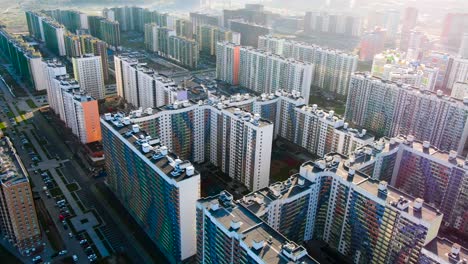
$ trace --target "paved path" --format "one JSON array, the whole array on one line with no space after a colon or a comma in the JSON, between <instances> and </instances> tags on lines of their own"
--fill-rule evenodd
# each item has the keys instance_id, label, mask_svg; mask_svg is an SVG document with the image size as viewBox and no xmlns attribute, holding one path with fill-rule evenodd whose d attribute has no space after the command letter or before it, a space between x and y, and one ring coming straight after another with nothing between
<instances>
[{"instance_id":1,"label":"paved path","mask_svg":"<svg viewBox=\"0 0 468 264\"><path fill-rule=\"evenodd\" d=\"M76 217L80 217L85 214L78 205L76 201L68 190L66 185L60 176L57 172L55 168L49 170L50 173L58 186L62 191L64 196L68 203L72 208L75 213ZM103 244L95 232L93 227L87 227L86 231L93 241L93 242L99 251L102 257L109 256L109 252ZM35 148L41 158L42 158L43 162L50 162L44 152L40 147L39 142L37 142L35 138L30 131L26 131L26 132L32 144Z\"/></svg>"}]
</instances>

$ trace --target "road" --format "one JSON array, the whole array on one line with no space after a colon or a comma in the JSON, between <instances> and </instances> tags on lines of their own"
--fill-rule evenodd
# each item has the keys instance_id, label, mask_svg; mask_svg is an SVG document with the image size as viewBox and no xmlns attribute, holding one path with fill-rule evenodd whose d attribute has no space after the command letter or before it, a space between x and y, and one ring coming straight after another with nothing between
<instances>
[{"instance_id":1,"label":"road","mask_svg":"<svg viewBox=\"0 0 468 264\"><path fill-rule=\"evenodd\" d=\"M117 214L109 206L106 201L102 201L102 197L95 186L95 184L103 179L97 180L89 177L87 172L77 160L75 155L77 146L70 142L66 145L63 139L64 135L60 135L38 111L34 111L33 114L29 114L30 109L24 100L30 98L34 100L34 97L16 99L12 97L5 86L1 82L0 87L3 92L3 96L15 116L19 116L20 113L15 109L15 103L21 111L26 111L25 118L29 118L29 122L34 124L34 126L20 123L16 128L20 131L29 131L33 129L39 138L47 138L48 144L43 146L52 157L57 157L61 160L70 160L63 163L61 170L67 181L68 182L77 182L81 188L77 193L80 200L85 207L89 209L95 209L104 223L99 228L101 232L114 250L118 252L125 252L134 263L153 263L152 259L134 237L129 229L119 219ZM69 230L65 231L58 219L56 225L68 250L74 254L77 254L80 260L86 260L86 257L78 245L76 240L68 237ZM54 205L53 199L46 198L45 194L39 190L41 196L51 216L58 217L58 209ZM30 157L24 151L19 153L25 161L26 166L30 166ZM32 176L34 185L42 188L43 184L42 179ZM12 138L16 146L22 146L17 135ZM2 121L10 127L12 126L6 116L2 116ZM33 142L38 152L41 148L38 142ZM42 153L43 160L47 160L46 154ZM54 178L58 177L55 172L53 174ZM43 255L45 256L51 253L50 251ZM55 171L55 167L49 170ZM67 192L66 188L61 192Z\"/></svg>"}]
</instances>

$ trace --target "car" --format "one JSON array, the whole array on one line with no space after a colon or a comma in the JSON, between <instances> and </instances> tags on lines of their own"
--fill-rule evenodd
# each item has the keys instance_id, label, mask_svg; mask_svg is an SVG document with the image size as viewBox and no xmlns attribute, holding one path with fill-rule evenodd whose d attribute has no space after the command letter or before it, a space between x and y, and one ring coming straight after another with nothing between
<instances>
[{"instance_id":1,"label":"car","mask_svg":"<svg viewBox=\"0 0 468 264\"><path fill-rule=\"evenodd\" d=\"M77 255L73 255L72 258L75 263L76 261L77 263L78 259Z\"/></svg>"},{"instance_id":2,"label":"car","mask_svg":"<svg viewBox=\"0 0 468 264\"><path fill-rule=\"evenodd\" d=\"M71 239L73 237L73 233L71 232L68 234Z\"/></svg>"},{"instance_id":3,"label":"car","mask_svg":"<svg viewBox=\"0 0 468 264\"><path fill-rule=\"evenodd\" d=\"M68 251L67 250L63 250L59 252L58 255L62 256L63 255L67 254Z\"/></svg>"},{"instance_id":4,"label":"car","mask_svg":"<svg viewBox=\"0 0 468 264\"><path fill-rule=\"evenodd\" d=\"M35 262L41 259L41 256L36 256L31 260L34 262Z\"/></svg>"},{"instance_id":5,"label":"car","mask_svg":"<svg viewBox=\"0 0 468 264\"><path fill-rule=\"evenodd\" d=\"M89 245L88 247L84 249L84 250L87 255L91 255L95 253L94 252L93 250Z\"/></svg>"},{"instance_id":6,"label":"car","mask_svg":"<svg viewBox=\"0 0 468 264\"><path fill-rule=\"evenodd\" d=\"M80 241L79 244L82 245L88 242L87 239L84 239Z\"/></svg>"},{"instance_id":7,"label":"car","mask_svg":"<svg viewBox=\"0 0 468 264\"><path fill-rule=\"evenodd\" d=\"M94 259L96 259L98 257L94 254L90 255L88 257L89 260Z\"/></svg>"}]
</instances>

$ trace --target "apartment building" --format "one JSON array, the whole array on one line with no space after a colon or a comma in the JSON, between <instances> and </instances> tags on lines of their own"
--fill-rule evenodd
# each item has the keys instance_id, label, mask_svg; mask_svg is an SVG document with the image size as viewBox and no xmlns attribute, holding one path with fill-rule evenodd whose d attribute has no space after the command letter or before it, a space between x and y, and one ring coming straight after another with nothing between
<instances>
[{"instance_id":1,"label":"apartment building","mask_svg":"<svg viewBox=\"0 0 468 264\"><path fill-rule=\"evenodd\" d=\"M31 187L28 178L28 173L14 147L13 144L7 136L0 139L0 178L1 182L0 187L0 229L3 239L9 243L18 250L20 254L29 256L33 251L40 250L42 246L42 241L41 230L36 213Z\"/></svg>"},{"instance_id":2,"label":"apartment building","mask_svg":"<svg viewBox=\"0 0 468 264\"><path fill-rule=\"evenodd\" d=\"M270 36L261 36L259 39L259 49L268 51L277 54L286 58L292 58L296 60L313 64L312 85L319 87L327 91L343 96L347 94L351 74L356 70L358 57L355 55L338 50L324 48L319 46L304 43Z\"/></svg>"},{"instance_id":3,"label":"apartment building","mask_svg":"<svg viewBox=\"0 0 468 264\"><path fill-rule=\"evenodd\" d=\"M296 263L313 264L319 263L309 256L304 248L291 241L245 208L241 203L234 201L232 195L225 191L218 195L202 199L197 202L197 250L196 261L199 263Z\"/></svg>"},{"instance_id":4,"label":"apartment building","mask_svg":"<svg viewBox=\"0 0 468 264\"><path fill-rule=\"evenodd\" d=\"M467 119L468 115L468 107L465 101L461 101L444 95L439 90L435 93L406 85L383 80L366 74L357 73L352 76L350 84L350 95L347 100L345 117L348 122L363 127L380 136L413 135L417 140L430 142L436 147L442 150L449 151L454 150L461 154L464 148L468 135Z\"/></svg>"},{"instance_id":5,"label":"apartment building","mask_svg":"<svg viewBox=\"0 0 468 264\"><path fill-rule=\"evenodd\" d=\"M103 67L101 59L101 56L96 56L93 54L85 54L80 57L72 58L73 70L75 78L79 82L81 89L87 93L94 98L99 99L105 99L105 89L103 71Z\"/></svg>"},{"instance_id":6,"label":"apartment building","mask_svg":"<svg viewBox=\"0 0 468 264\"><path fill-rule=\"evenodd\" d=\"M113 157L105 161L106 169L108 174L107 179L109 187L133 218L171 263L179 263L196 254L196 202L200 197L200 175L189 161L180 159L168 150L157 138L153 138L141 130L138 125L129 123L127 119L120 115L105 114L101 119L104 153L108 157Z\"/></svg>"}]
</instances>

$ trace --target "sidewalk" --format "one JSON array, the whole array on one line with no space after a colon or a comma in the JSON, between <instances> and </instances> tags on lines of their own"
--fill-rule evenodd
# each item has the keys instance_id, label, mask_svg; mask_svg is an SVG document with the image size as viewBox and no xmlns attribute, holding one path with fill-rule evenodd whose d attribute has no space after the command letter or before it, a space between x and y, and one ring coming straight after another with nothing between
<instances>
[{"instance_id":1,"label":"sidewalk","mask_svg":"<svg viewBox=\"0 0 468 264\"><path fill-rule=\"evenodd\" d=\"M72 208L75 213L76 217L81 218L84 214L83 212L69 191L66 185L60 176L57 172L55 168L49 169L49 170L53 178L65 197L68 203ZM103 258L109 256L109 252L97 235L93 227L87 227L85 230L91 238ZM40 147L39 143L38 143L29 130L26 131L31 142L35 148L42 159L42 161L46 163L50 161Z\"/></svg>"}]
</instances>

